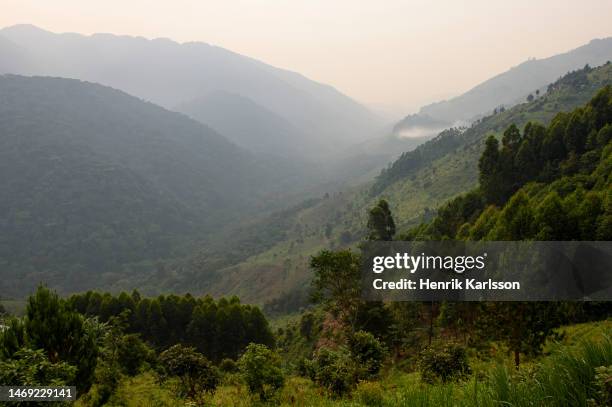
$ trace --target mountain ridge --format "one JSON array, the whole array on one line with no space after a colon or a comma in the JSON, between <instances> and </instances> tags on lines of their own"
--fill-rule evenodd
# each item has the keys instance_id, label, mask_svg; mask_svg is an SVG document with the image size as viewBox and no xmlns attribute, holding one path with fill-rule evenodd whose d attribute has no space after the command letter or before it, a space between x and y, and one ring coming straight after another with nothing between
<instances>
[{"instance_id":1,"label":"mountain ridge","mask_svg":"<svg viewBox=\"0 0 612 407\"><path fill-rule=\"evenodd\" d=\"M214 90L222 90L246 97L287 120L305 133L313 147L337 148L367 139L379 125L379 119L365 107L330 86L313 81L300 74L267 65L263 62L223 48L200 42L179 43L168 39L149 40L142 37L118 36L111 34L94 34L87 36L73 33L57 34L32 26L22 25L0 29L0 35L17 46L25 58L22 67L10 67L16 74L57 76L85 80L124 90L128 93L171 109L199 98Z\"/></svg>"},{"instance_id":2,"label":"mountain ridge","mask_svg":"<svg viewBox=\"0 0 612 407\"><path fill-rule=\"evenodd\" d=\"M448 121L452 123L458 120L471 120L478 115L485 114L502 105L508 106L524 99L529 93L542 88L568 72L582 67L586 64L593 66L599 66L612 59L612 37L592 40L588 43L563 53L540 59L531 59L517 65L482 82L456 97L424 106L419 110L419 114L426 114L438 119ZM460 104L471 105L467 108L461 108Z\"/></svg>"}]
</instances>

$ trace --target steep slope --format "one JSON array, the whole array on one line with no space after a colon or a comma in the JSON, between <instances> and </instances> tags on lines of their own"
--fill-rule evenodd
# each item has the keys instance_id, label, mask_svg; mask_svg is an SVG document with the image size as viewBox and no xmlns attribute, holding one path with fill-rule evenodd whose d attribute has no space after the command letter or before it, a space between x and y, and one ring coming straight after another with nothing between
<instances>
[{"instance_id":1,"label":"steep slope","mask_svg":"<svg viewBox=\"0 0 612 407\"><path fill-rule=\"evenodd\" d=\"M419 114L431 116L433 118L451 123L470 120L477 116L490 113L499 106L510 106L524 100L526 96L537 89L544 90L547 85L566 73L581 68L586 64L593 66L598 66L612 60L612 38L594 39L590 43L565 53L542 59L531 59L515 67L488 80L459 96L446 101L435 103L421 108Z\"/></svg>"},{"instance_id":2,"label":"steep slope","mask_svg":"<svg viewBox=\"0 0 612 407\"><path fill-rule=\"evenodd\" d=\"M467 240L540 240L546 241L581 240L587 241L596 240L609 241L612 237L612 87L608 85L600 90L585 106L557 115L547 127L531 123L522 131L512 125L504 131L501 141L491 135L487 140L485 149L479 159L479 183L478 187L453 199L440 208L432 221L418 226L405 235L403 239L434 240L448 239ZM595 291L606 287L600 278L587 282Z\"/></svg>"},{"instance_id":3,"label":"steep slope","mask_svg":"<svg viewBox=\"0 0 612 407\"><path fill-rule=\"evenodd\" d=\"M292 188L296 183L287 167L278 166L274 161L261 159L239 148L201 123L109 88L74 80L4 75L0 77L0 173L3 181L0 187L0 256L1 290L8 295L22 292L44 281L67 292L116 280L121 276L156 271L153 261L186 253L186 244L217 230L247 214L277 207L270 194Z\"/></svg>"},{"instance_id":4,"label":"steep slope","mask_svg":"<svg viewBox=\"0 0 612 407\"><path fill-rule=\"evenodd\" d=\"M460 96L422 107L418 113L408 115L394 125L392 131L386 138L391 139L419 138L425 141L433 138L446 128L465 126L478 119L498 111L502 111L525 101L529 94L535 97L546 92L547 85L570 71L581 68L588 64L592 66L598 66L612 59L612 38L592 41L588 44L565 53L539 60L531 59L478 85ZM387 156L394 150L386 150ZM400 150L405 153L411 149ZM391 156L391 162L396 158Z\"/></svg>"},{"instance_id":5,"label":"steep slope","mask_svg":"<svg viewBox=\"0 0 612 407\"><path fill-rule=\"evenodd\" d=\"M171 109L197 100L215 91L222 91L242 96L289 122L292 126L301 130L296 136L303 134L313 148L339 148L349 143L363 141L378 125L378 119L364 107L330 87L309 80L298 74L272 67L250 58L203 43L177 43L167 39L148 40L141 38L103 34L84 36L76 34L55 34L30 26L19 25L0 30L0 36L18 46L25 62L4 72L32 75L51 75L86 80L114 87Z\"/></svg>"},{"instance_id":6,"label":"steep slope","mask_svg":"<svg viewBox=\"0 0 612 407\"><path fill-rule=\"evenodd\" d=\"M275 232L270 221L262 221L249 227L270 231L265 244L260 246L260 251L250 250L248 258L236 257L237 264L227 266L218 271L201 259L212 255L208 252L204 257L196 256L189 265L181 269L191 282L197 277L199 289L217 294L230 292L238 294L250 301L261 302L278 297L278 293L283 292L291 299L309 280L308 262L309 256L324 248L351 246L364 236L367 211L381 196L389 201L400 233L435 216L437 208L451 198L472 189L478 182L478 160L484 148L484 141L489 134L499 134L514 122L521 129L529 120L546 124L560 111L569 111L589 101L601 87L612 84L612 63L595 69L584 69L568 74L550 86L550 92L529 103L523 103L505 111L484 118L466 130L446 132L397 160L389 168L403 168L391 179L385 179L389 171L384 172L376 182L349 189L331 191L328 195L284 217L282 232ZM174 280L173 287L180 287L181 283ZM280 224L277 217L274 224ZM405 161L400 167L396 164Z\"/></svg>"}]
</instances>

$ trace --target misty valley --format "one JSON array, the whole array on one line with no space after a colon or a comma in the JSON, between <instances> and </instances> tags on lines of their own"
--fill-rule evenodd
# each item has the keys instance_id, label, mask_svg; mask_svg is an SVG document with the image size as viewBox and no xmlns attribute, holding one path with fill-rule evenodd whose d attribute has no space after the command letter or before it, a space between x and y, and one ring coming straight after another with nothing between
<instances>
[{"instance_id":1,"label":"misty valley","mask_svg":"<svg viewBox=\"0 0 612 407\"><path fill-rule=\"evenodd\" d=\"M612 241L612 38L596 39L566 52L516 65L456 96L429 104L394 121L326 84L211 44L106 34L54 33L32 25L12 25L0 31L0 386L53 386L76 391L76 401L55 401L83 406L528 406L612 406L612 301L505 302L501 301L366 301L360 286L365 243L403 241ZM374 290L521 290L521 283L500 278L477 282L468 275L485 267L485 257L401 256L376 258ZM382 281L387 270L414 273L441 259L454 278L446 284L427 279ZM18 400L0 399L0 405L40 405L16 392Z\"/></svg>"}]
</instances>

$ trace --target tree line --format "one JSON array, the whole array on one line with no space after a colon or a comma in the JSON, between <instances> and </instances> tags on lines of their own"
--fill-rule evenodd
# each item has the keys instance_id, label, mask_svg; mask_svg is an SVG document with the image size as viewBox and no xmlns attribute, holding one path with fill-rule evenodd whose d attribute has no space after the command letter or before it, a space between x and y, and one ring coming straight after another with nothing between
<instances>
[{"instance_id":1,"label":"tree line","mask_svg":"<svg viewBox=\"0 0 612 407\"><path fill-rule=\"evenodd\" d=\"M225 358L236 359L249 343L258 343L270 346L274 346L274 338L267 321L260 309L256 306L241 304L237 297L223 298L216 301L211 297L196 298L189 294L183 295L161 295L155 298L142 297L136 290L130 294L123 292L115 296L111 294L92 291L71 296L67 301L68 306L82 315L98 317L101 322L107 322L112 318L127 312L125 329L127 333L139 334L141 338L157 349L164 349L179 343L192 346L211 360L219 361Z\"/></svg>"}]
</instances>

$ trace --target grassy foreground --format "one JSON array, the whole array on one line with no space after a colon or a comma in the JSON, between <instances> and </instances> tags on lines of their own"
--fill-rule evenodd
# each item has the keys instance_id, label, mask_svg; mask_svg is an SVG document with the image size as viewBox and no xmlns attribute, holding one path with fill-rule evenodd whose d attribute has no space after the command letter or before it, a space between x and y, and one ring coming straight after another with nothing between
<instances>
[{"instance_id":1,"label":"grassy foreground","mask_svg":"<svg viewBox=\"0 0 612 407\"><path fill-rule=\"evenodd\" d=\"M487 353L485 357L473 354L470 359L473 372L469 379L460 382L431 384L422 382L418 373L388 365L378 381L365 381L360 383L350 396L340 399L333 397L308 379L294 376L287 379L283 388L273 399L264 404L249 393L237 374L228 374L214 393L196 401L177 398L174 384L171 380L160 386L153 372L145 372L135 377L124 380L107 405L134 407L157 406L194 406L198 405L237 406L277 405L284 406L604 406L611 402L612 370L612 320L561 327L562 340L547 343L545 355L528 361L517 371L513 368L509 357L502 348ZM86 406L81 401L77 406Z\"/></svg>"}]
</instances>

